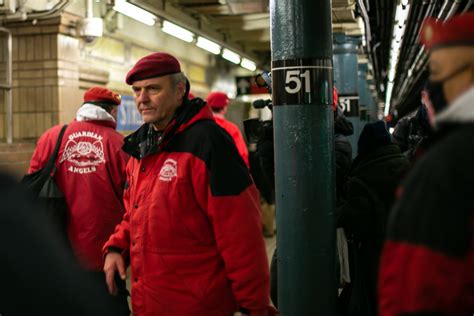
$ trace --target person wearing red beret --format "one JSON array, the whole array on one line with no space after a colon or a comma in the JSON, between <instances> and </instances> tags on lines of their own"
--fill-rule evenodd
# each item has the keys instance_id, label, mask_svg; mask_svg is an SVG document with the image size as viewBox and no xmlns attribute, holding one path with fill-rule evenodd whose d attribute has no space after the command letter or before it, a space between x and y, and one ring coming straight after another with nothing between
<instances>
[{"instance_id":1,"label":"person wearing red beret","mask_svg":"<svg viewBox=\"0 0 474 316\"><path fill-rule=\"evenodd\" d=\"M115 292L114 274L118 271L125 280L125 262L129 260L131 269L131 281L132 309L134 314L144 316L230 316L239 310L247 315L258 316L274 315L276 311L269 306L269 271L259 212L259 197L247 167L235 149L235 144L225 131L216 124L211 110L201 98L188 99L190 87L189 82L182 72L178 60L168 53L154 53L139 60L126 76L126 81L132 88L137 108L145 122L137 131L126 138L123 150L132 156L127 166L127 187L124 197L126 212L122 221L104 246L106 280L111 292Z\"/></svg>"},{"instance_id":2,"label":"person wearing red beret","mask_svg":"<svg viewBox=\"0 0 474 316\"><path fill-rule=\"evenodd\" d=\"M240 130L235 124L225 119L225 113L227 112L228 106L230 101L226 93L218 92L211 92L206 99L208 106L210 106L214 114L214 118L219 126L220 126L229 133L235 143L237 149L248 168L249 166L249 156L247 146Z\"/></svg>"},{"instance_id":3,"label":"person wearing red beret","mask_svg":"<svg viewBox=\"0 0 474 316\"><path fill-rule=\"evenodd\" d=\"M420 38L429 54L429 77L428 92L435 111L432 145L417 163L402 185L398 202L391 213L379 274L379 311L381 316L420 315L458 316L474 314L474 188L472 182L474 178L474 143L470 140L474 139L474 11L442 21L429 18L422 26Z\"/></svg>"},{"instance_id":4,"label":"person wearing red beret","mask_svg":"<svg viewBox=\"0 0 474 316\"><path fill-rule=\"evenodd\" d=\"M59 188L64 194L68 209L67 225L66 230L72 250L80 265L95 278L100 280L104 280L102 247L121 219L125 211L122 198L125 181L125 169L129 156L120 149L123 144L123 136L115 130L116 126L117 109L121 102L120 95L108 89L100 87L92 87L84 93L84 102L77 112L74 120L68 124L63 136L56 160L56 168L54 179ZM58 125L49 129L40 137L30 163L28 173L32 173L44 167L47 163L53 151L63 125ZM129 311L127 299L128 294L122 281L120 295L115 297L110 296L117 306L117 315L129 315ZM103 289L104 293L108 293L106 285Z\"/></svg>"}]
</instances>

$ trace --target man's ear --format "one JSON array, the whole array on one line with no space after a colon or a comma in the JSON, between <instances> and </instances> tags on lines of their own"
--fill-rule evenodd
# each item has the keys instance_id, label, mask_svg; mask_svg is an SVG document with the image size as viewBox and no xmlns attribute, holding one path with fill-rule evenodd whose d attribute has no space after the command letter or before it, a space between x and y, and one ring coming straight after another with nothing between
<instances>
[{"instance_id":1,"label":"man's ear","mask_svg":"<svg viewBox=\"0 0 474 316\"><path fill-rule=\"evenodd\" d=\"M185 91L185 84L181 81L180 81L177 86L177 95L178 95L180 100L184 97Z\"/></svg>"}]
</instances>

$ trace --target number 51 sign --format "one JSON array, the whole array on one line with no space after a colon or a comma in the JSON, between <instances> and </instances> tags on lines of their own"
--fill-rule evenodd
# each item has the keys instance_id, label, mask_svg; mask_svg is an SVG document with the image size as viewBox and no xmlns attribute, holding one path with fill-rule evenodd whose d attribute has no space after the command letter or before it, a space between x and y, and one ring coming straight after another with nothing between
<instances>
[{"instance_id":1,"label":"number 51 sign","mask_svg":"<svg viewBox=\"0 0 474 316\"><path fill-rule=\"evenodd\" d=\"M332 90L333 75L332 72L332 60L328 59L297 59L293 60L285 60L273 61L272 75L273 85L273 106L286 105L312 104L315 105L328 105L333 103Z\"/></svg>"}]
</instances>

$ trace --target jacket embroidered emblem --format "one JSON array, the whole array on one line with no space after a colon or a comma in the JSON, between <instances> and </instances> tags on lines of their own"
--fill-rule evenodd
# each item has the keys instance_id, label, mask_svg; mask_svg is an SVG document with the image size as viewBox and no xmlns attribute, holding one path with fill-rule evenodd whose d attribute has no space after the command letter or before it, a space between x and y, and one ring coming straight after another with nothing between
<instances>
[{"instance_id":1,"label":"jacket embroidered emblem","mask_svg":"<svg viewBox=\"0 0 474 316\"><path fill-rule=\"evenodd\" d=\"M166 159L161 169L159 174L159 178L160 180L168 182L172 180L173 178L177 176L177 163L175 160L171 159Z\"/></svg>"},{"instance_id":2,"label":"jacket embroidered emblem","mask_svg":"<svg viewBox=\"0 0 474 316\"><path fill-rule=\"evenodd\" d=\"M88 173L95 172L97 166L106 162L104 154L104 147L102 141L103 137L91 132L78 132L70 135L62 156L60 160L60 163L67 161L72 164L67 170L71 172L83 174Z\"/></svg>"}]
</instances>

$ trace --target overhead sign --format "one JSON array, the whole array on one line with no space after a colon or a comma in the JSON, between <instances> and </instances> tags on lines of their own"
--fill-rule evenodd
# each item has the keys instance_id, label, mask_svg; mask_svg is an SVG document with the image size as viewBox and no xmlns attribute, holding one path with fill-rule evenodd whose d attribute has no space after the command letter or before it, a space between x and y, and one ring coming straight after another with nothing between
<instances>
[{"instance_id":1,"label":"overhead sign","mask_svg":"<svg viewBox=\"0 0 474 316\"><path fill-rule=\"evenodd\" d=\"M273 96L273 106L286 105L298 105L305 104L322 105L320 104L328 105L333 103L332 82L333 82L332 63L332 59L323 59L303 58L305 59L278 60L272 62Z\"/></svg>"},{"instance_id":2,"label":"overhead sign","mask_svg":"<svg viewBox=\"0 0 474 316\"><path fill-rule=\"evenodd\" d=\"M355 95L349 95L343 96L345 95L339 95L339 102L345 116L348 117L352 117L359 116L359 96Z\"/></svg>"},{"instance_id":3,"label":"overhead sign","mask_svg":"<svg viewBox=\"0 0 474 316\"><path fill-rule=\"evenodd\" d=\"M121 104L118 108L117 125L117 131L134 131L140 127L143 123L143 119L137 109L134 101L132 96L125 96L127 95L123 96L122 95Z\"/></svg>"},{"instance_id":4,"label":"overhead sign","mask_svg":"<svg viewBox=\"0 0 474 316\"><path fill-rule=\"evenodd\" d=\"M266 88L257 86L254 76L238 76L237 78L236 76L237 95L260 94L265 94L269 92Z\"/></svg>"}]
</instances>

